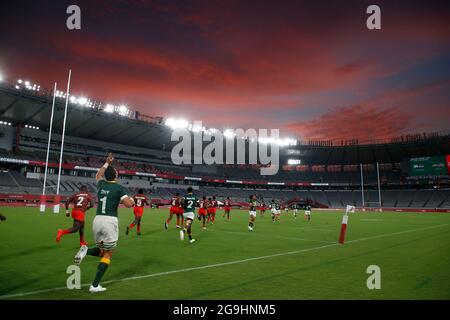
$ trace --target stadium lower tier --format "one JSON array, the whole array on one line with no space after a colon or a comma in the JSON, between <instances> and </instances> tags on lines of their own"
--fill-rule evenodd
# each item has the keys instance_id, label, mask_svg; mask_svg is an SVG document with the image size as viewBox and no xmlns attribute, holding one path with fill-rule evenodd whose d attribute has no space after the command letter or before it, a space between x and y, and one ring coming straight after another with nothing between
<instances>
[{"instance_id":1,"label":"stadium lower tier","mask_svg":"<svg viewBox=\"0 0 450 320\"><path fill-rule=\"evenodd\" d=\"M379 194L377 190L367 190L363 192L356 190L337 189L333 190L317 189L270 189L246 187L245 188L189 185L193 187L197 196L204 196L208 197L215 196L220 200L230 197L233 203L246 203L251 195L256 195L259 201L269 202L273 199L284 205L300 201L310 201L314 206L326 208L341 208L347 205L361 206L369 207L378 208L380 204ZM381 190L381 206L387 208L405 208L450 209L450 188L437 188L435 189L407 189ZM22 199L17 195L41 195L43 187L43 178L31 179L16 171L0 172L0 202L9 203ZM138 180L121 178L120 183L126 187L131 194L137 193L138 189L142 189L155 204L167 204L176 193L184 194L188 184L157 183L146 180ZM81 185L85 185L91 193L96 193L96 183L92 177L62 176L60 187L60 195L65 196L75 193ZM55 195L57 187L57 175L49 175L46 184L46 194Z\"/></svg>"}]
</instances>

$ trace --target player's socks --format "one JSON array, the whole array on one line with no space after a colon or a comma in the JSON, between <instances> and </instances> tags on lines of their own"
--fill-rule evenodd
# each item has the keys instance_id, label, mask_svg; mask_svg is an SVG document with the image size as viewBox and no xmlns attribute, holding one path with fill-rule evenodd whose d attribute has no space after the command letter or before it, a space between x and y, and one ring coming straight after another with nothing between
<instances>
[{"instance_id":1,"label":"player's socks","mask_svg":"<svg viewBox=\"0 0 450 320\"><path fill-rule=\"evenodd\" d=\"M187 229L187 233L190 240L192 240L192 236L191 225L189 225L189 227Z\"/></svg>"},{"instance_id":2,"label":"player's socks","mask_svg":"<svg viewBox=\"0 0 450 320\"><path fill-rule=\"evenodd\" d=\"M96 288L99 284L110 263L110 259L106 258L102 258L98 266L96 275L94 280L92 284Z\"/></svg>"},{"instance_id":3,"label":"player's socks","mask_svg":"<svg viewBox=\"0 0 450 320\"><path fill-rule=\"evenodd\" d=\"M135 225L134 222L130 224L129 227L130 229L134 228Z\"/></svg>"},{"instance_id":4,"label":"player's socks","mask_svg":"<svg viewBox=\"0 0 450 320\"><path fill-rule=\"evenodd\" d=\"M139 222L137 225L137 233L140 234L141 233L140 224Z\"/></svg>"},{"instance_id":5,"label":"player's socks","mask_svg":"<svg viewBox=\"0 0 450 320\"><path fill-rule=\"evenodd\" d=\"M101 252L101 251L98 247L94 247L92 248L88 248L87 253L85 254L92 256L100 256Z\"/></svg>"},{"instance_id":6,"label":"player's socks","mask_svg":"<svg viewBox=\"0 0 450 320\"><path fill-rule=\"evenodd\" d=\"M60 242L61 238L63 235L63 230L59 229L57 232L56 242Z\"/></svg>"}]
</instances>

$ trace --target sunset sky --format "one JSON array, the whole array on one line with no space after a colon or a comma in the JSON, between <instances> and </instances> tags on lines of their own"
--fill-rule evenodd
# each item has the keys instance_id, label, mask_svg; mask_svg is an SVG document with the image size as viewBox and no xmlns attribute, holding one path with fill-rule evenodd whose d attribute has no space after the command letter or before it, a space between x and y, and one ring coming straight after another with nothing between
<instances>
[{"instance_id":1,"label":"sunset sky","mask_svg":"<svg viewBox=\"0 0 450 320\"><path fill-rule=\"evenodd\" d=\"M50 89L55 80L65 87L68 67L73 69L73 94L116 104L123 103L148 115L203 120L204 126L222 128L280 128L283 135L303 139L381 139L403 134L450 129L450 6L447 1L231 1L156 1L134 0L72 1L35 1L0 3L0 72L7 82L25 77ZM66 7L71 4L79 5L82 12L82 30L70 32L66 27ZM366 7L371 4L379 4L382 14L382 30L371 31L366 28Z\"/></svg>"}]
</instances>

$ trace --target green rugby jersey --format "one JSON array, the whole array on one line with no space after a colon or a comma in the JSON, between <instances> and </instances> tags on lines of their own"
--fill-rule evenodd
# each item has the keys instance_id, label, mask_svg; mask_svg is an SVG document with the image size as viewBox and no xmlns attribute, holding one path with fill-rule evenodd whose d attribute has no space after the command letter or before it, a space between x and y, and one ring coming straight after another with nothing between
<instances>
[{"instance_id":1,"label":"green rugby jersey","mask_svg":"<svg viewBox=\"0 0 450 320\"><path fill-rule=\"evenodd\" d=\"M256 208L257 204L256 200L252 200L249 204L249 211L256 211Z\"/></svg>"},{"instance_id":2,"label":"green rugby jersey","mask_svg":"<svg viewBox=\"0 0 450 320\"><path fill-rule=\"evenodd\" d=\"M197 197L192 194L188 194L183 197L183 209L185 213L187 212L191 212L195 213L195 209L197 201Z\"/></svg>"},{"instance_id":3,"label":"green rugby jersey","mask_svg":"<svg viewBox=\"0 0 450 320\"><path fill-rule=\"evenodd\" d=\"M121 200L127 196L127 192L125 188L119 184L115 182L109 182L105 180L99 180L97 185L98 189L97 195L98 199L98 204L96 214L98 215L113 216L117 217L118 215L117 210Z\"/></svg>"}]
</instances>

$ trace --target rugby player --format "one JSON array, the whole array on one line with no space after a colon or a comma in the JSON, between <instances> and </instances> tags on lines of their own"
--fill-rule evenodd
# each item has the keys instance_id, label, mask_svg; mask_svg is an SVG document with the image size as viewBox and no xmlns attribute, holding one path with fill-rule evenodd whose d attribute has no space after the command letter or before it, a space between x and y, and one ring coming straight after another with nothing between
<instances>
[{"instance_id":1,"label":"rugby player","mask_svg":"<svg viewBox=\"0 0 450 320\"><path fill-rule=\"evenodd\" d=\"M205 196L203 196L199 203L198 219L202 222L202 229L205 230L206 228L206 220L207 212L205 208L206 208L207 201Z\"/></svg>"},{"instance_id":2,"label":"rugby player","mask_svg":"<svg viewBox=\"0 0 450 320\"><path fill-rule=\"evenodd\" d=\"M248 229L249 231L253 231L253 228L256 217L256 206L257 208L256 196L254 195L252 195L248 198L250 198L249 207L249 220Z\"/></svg>"},{"instance_id":3,"label":"rugby player","mask_svg":"<svg viewBox=\"0 0 450 320\"><path fill-rule=\"evenodd\" d=\"M79 265L86 255L101 257L94 280L88 290L92 293L97 293L107 290L99 284L108 267L114 250L116 249L119 235L118 210L119 204L122 203L125 207L130 208L134 205L134 200L127 195L126 189L117 183L118 171L111 165L114 159L111 153L109 154L105 163L96 174L97 186L98 190L97 194L99 202L97 207L96 216L93 222L93 230L96 246L89 248L85 245L81 246L74 259L75 265Z\"/></svg>"},{"instance_id":4,"label":"rugby player","mask_svg":"<svg viewBox=\"0 0 450 320\"><path fill-rule=\"evenodd\" d=\"M179 193L176 193L174 197L172 197L171 202L171 206L169 210L169 216L167 220L165 221L164 226L167 231L169 224L172 219L173 215L176 215L177 217L177 222L176 227L179 228L180 228L179 223L179 218L178 214L180 209L180 197Z\"/></svg>"},{"instance_id":5,"label":"rugby player","mask_svg":"<svg viewBox=\"0 0 450 320\"><path fill-rule=\"evenodd\" d=\"M126 235L128 235L130 230L134 228L134 226L137 226L137 235L141 235L141 221L144 211L144 209L145 205L149 205L148 199L144 194L144 193L143 189L139 189L138 194L136 194L133 198L135 204L133 212L135 217L133 222L126 228Z\"/></svg>"},{"instance_id":6,"label":"rugby player","mask_svg":"<svg viewBox=\"0 0 450 320\"><path fill-rule=\"evenodd\" d=\"M57 231L56 242L59 243L64 235L78 232L80 241L80 247L87 244L84 239L85 212L95 205L95 202L92 196L87 190L87 186L80 186L79 192L69 197L65 203L66 211L66 216L70 217L69 208L72 203L73 207L71 214L73 221L73 227L66 229L60 229Z\"/></svg>"},{"instance_id":7,"label":"rugby player","mask_svg":"<svg viewBox=\"0 0 450 320\"><path fill-rule=\"evenodd\" d=\"M298 203L295 203L292 205L294 217L295 219L297 218L298 210L299 206Z\"/></svg>"},{"instance_id":8,"label":"rugby player","mask_svg":"<svg viewBox=\"0 0 450 320\"><path fill-rule=\"evenodd\" d=\"M231 201L229 197L228 196L224 202L224 212L223 216L224 218L226 214L227 216L227 220L230 220L231 203Z\"/></svg>"},{"instance_id":9,"label":"rugby player","mask_svg":"<svg viewBox=\"0 0 450 320\"><path fill-rule=\"evenodd\" d=\"M305 220L307 220L309 222L311 219L311 208L310 204L307 204L305 207Z\"/></svg>"},{"instance_id":10,"label":"rugby player","mask_svg":"<svg viewBox=\"0 0 450 320\"><path fill-rule=\"evenodd\" d=\"M184 240L185 233L187 233L189 238L189 243L194 243L196 240L192 238L192 225L194 218L195 208L197 204L197 198L193 194L193 190L192 186L187 188L187 193L181 200L182 205L183 209L183 215L185 223L183 230L180 230L180 240Z\"/></svg>"}]
</instances>

